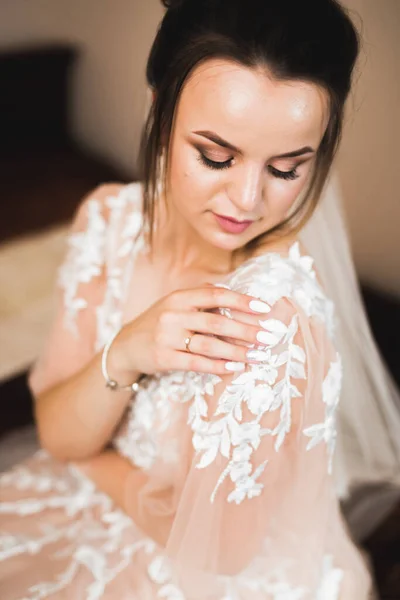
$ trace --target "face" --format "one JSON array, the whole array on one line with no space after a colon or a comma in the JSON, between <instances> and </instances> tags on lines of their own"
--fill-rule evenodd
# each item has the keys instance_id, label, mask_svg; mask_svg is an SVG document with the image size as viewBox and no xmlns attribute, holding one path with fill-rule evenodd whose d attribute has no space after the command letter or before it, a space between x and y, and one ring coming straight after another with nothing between
<instances>
[{"instance_id":1,"label":"face","mask_svg":"<svg viewBox=\"0 0 400 600\"><path fill-rule=\"evenodd\" d=\"M183 88L177 109L171 138L167 201L176 219L186 224L205 241L218 248L232 251L240 248L256 237L283 221L305 186L312 172L317 151L328 122L328 96L322 89L310 83L295 81L285 82L273 80L265 70L250 69L225 60L212 59L202 64L195 69Z\"/></svg>"}]
</instances>

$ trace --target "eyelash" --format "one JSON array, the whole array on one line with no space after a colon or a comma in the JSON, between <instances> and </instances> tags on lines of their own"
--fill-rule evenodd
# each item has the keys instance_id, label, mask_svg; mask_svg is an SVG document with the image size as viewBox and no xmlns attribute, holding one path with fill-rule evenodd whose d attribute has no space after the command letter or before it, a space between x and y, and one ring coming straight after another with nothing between
<instances>
[{"instance_id":1,"label":"eyelash","mask_svg":"<svg viewBox=\"0 0 400 600\"><path fill-rule=\"evenodd\" d=\"M205 156L204 154L200 153L199 156L199 160L202 164L211 169L216 170L223 170L231 167L232 159L222 162L213 161ZM293 180L299 177L296 168L290 171L281 171L277 169L272 166L269 166L270 171L275 177L286 180Z\"/></svg>"}]
</instances>

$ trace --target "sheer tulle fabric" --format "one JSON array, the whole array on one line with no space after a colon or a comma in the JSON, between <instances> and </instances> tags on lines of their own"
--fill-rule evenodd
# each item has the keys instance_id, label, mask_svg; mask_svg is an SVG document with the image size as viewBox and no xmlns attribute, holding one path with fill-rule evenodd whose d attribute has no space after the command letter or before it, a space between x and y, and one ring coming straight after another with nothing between
<instances>
[{"instance_id":1,"label":"sheer tulle fabric","mask_svg":"<svg viewBox=\"0 0 400 600\"><path fill-rule=\"evenodd\" d=\"M372 591L367 561L355 546L340 515L330 468L335 440L335 414L341 386L341 361L334 344L332 307L315 278L310 259L301 254L297 245L282 255L272 253L248 261L221 284L258 297L272 308L263 326L270 335L270 342L258 349L266 354L260 365L222 378L192 373L167 373L145 378L113 440L114 447L132 463L132 471L126 482L124 506L119 508L73 465L62 465L42 451L0 478L0 596L5 600L51 598L146 598L232 600L364 600ZM126 232L127 222L136 248L140 241L136 238L139 186L102 186L81 207L72 226L72 244L63 266L61 280L71 273L68 285L61 286L59 309L45 349L31 373L30 384L35 394L69 376L93 356L110 333L110 322L115 329L127 318L133 247Z\"/></svg>"},{"instance_id":2,"label":"sheer tulle fabric","mask_svg":"<svg viewBox=\"0 0 400 600\"><path fill-rule=\"evenodd\" d=\"M337 175L333 174L326 183L319 205L310 221L300 234L300 238L313 257L326 291L334 303L337 317L336 343L345 365L341 400L338 411L338 442L335 457L335 477L337 494L344 502L346 514L354 534L360 539L366 538L399 500L400 486L400 392L383 361L373 337L363 302L355 269L342 202L342 195Z\"/></svg>"}]
</instances>

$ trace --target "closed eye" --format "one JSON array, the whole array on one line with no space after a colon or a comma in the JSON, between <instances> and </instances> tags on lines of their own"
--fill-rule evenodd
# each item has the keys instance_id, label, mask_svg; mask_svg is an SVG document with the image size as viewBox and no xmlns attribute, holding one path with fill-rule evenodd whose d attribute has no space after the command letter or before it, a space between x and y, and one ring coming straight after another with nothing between
<instances>
[{"instance_id":1,"label":"closed eye","mask_svg":"<svg viewBox=\"0 0 400 600\"><path fill-rule=\"evenodd\" d=\"M206 157L204 154L200 153L198 157L199 161L204 165L209 168L216 170L222 170L230 167L232 163L233 159L234 158L231 158L225 161L221 162L212 160Z\"/></svg>"},{"instance_id":2,"label":"closed eye","mask_svg":"<svg viewBox=\"0 0 400 600\"><path fill-rule=\"evenodd\" d=\"M223 170L231 167L232 165L233 158L221 162L212 160L205 156L201 151L198 156L198 160L206 167L214 170ZM298 178L297 167L289 171L281 171L270 165L268 168L274 177L286 180L294 180Z\"/></svg>"},{"instance_id":3,"label":"closed eye","mask_svg":"<svg viewBox=\"0 0 400 600\"><path fill-rule=\"evenodd\" d=\"M300 176L297 172L297 168L295 168L289 171L281 171L272 166L270 166L268 167L273 176L286 180L292 180L296 179Z\"/></svg>"}]
</instances>

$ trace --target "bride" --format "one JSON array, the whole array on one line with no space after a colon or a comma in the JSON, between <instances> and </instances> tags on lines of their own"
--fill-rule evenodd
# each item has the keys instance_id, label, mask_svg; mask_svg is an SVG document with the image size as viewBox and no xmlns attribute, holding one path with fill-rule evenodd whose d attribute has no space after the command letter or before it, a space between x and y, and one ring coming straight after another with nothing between
<instances>
[{"instance_id":1,"label":"bride","mask_svg":"<svg viewBox=\"0 0 400 600\"><path fill-rule=\"evenodd\" d=\"M59 307L47 344L30 373L41 451L0 478L0 595L3 600L75 599L262 600L364 600L374 595L368 561L354 542L341 515L333 477L338 407L346 365L337 340L335 306L301 238L319 205L341 135L344 108L358 52L358 36L350 20L336 0L184 0L169 3L148 59L147 76L154 97L142 138L142 182L128 185L104 184L87 196L76 211L58 281Z\"/></svg>"}]
</instances>

